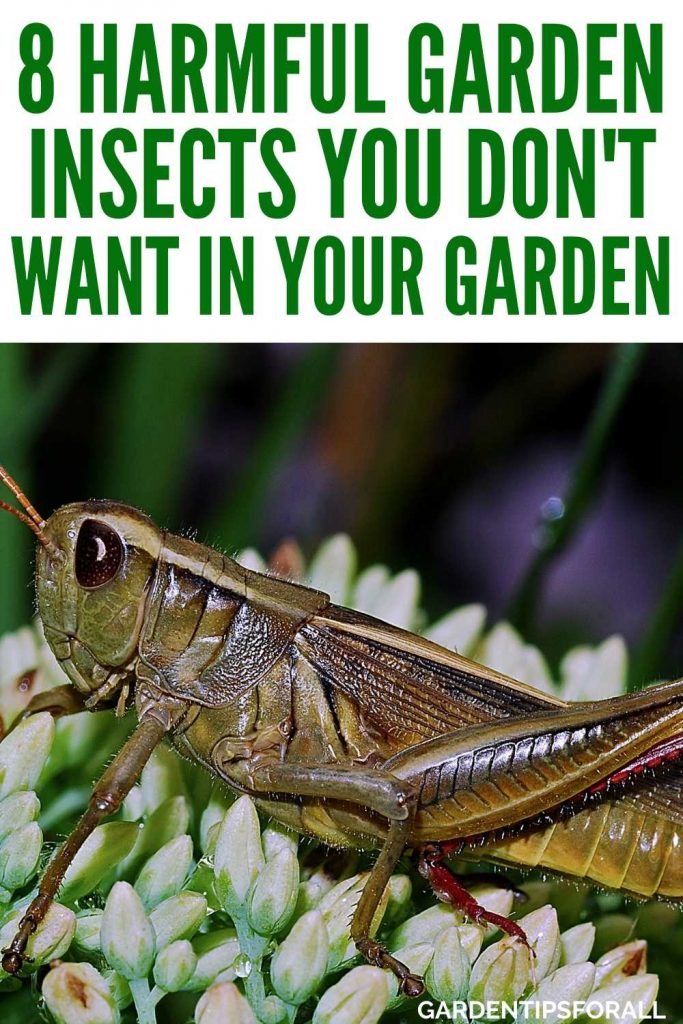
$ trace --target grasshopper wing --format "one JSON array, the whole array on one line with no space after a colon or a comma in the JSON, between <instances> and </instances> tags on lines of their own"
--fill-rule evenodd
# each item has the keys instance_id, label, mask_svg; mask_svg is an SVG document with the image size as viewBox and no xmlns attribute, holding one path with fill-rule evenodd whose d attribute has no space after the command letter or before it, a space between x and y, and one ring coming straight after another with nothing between
<instances>
[{"instance_id":1,"label":"grasshopper wing","mask_svg":"<svg viewBox=\"0 0 683 1024\"><path fill-rule=\"evenodd\" d=\"M300 628L296 638L297 648L321 676L333 698L339 693L356 705L366 722L376 730L402 746L499 718L522 716L545 710L567 707L565 703L447 650L428 640L360 613L331 605Z\"/></svg>"}]
</instances>

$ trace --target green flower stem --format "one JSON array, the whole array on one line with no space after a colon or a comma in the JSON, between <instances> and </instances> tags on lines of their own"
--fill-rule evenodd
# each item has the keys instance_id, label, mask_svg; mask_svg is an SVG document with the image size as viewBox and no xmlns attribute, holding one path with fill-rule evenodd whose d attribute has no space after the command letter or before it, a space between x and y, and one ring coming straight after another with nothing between
<instances>
[{"instance_id":1,"label":"green flower stem","mask_svg":"<svg viewBox=\"0 0 683 1024\"><path fill-rule=\"evenodd\" d=\"M253 450L247 460L247 469L239 476L226 500L220 504L211 517L207 526L209 534L225 538L234 547L242 547L255 537L268 505L268 491L278 467L283 463L316 413L339 356L337 346L313 343L307 347L291 370L280 397L271 410Z\"/></svg>"},{"instance_id":2,"label":"green flower stem","mask_svg":"<svg viewBox=\"0 0 683 1024\"><path fill-rule=\"evenodd\" d=\"M680 624L683 607L683 542L679 547L661 596L632 659L629 675L628 686L629 691L637 690L658 676L671 638Z\"/></svg>"},{"instance_id":3,"label":"green flower stem","mask_svg":"<svg viewBox=\"0 0 683 1024\"><path fill-rule=\"evenodd\" d=\"M262 962L270 944L270 939L259 935L251 928L245 917L235 915L233 919L242 955L249 961L250 969L244 980L245 994L256 1016L266 1024L277 1024L285 1018L285 1004L277 997L266 995L264 978L262 971Z\"/></svg>"},{"instance_id":4,"label":"green flower stem","mask_svg":"<svg viewBox=\"0 0 683 1024\"><path fill-rule=\"evenodd\" d=\"M526 571L511 602L508 617L521 631L527 631L537 606L549 566L567 545L574 535L588 509L596 497L612 434L619 414L647 350L645 343L619 345L616 349L608 373L591 418L578 460L575 464L564 500L563 514L558 517L544 520L542 540Z\"/></svg>"},{"instance_id":5,"label":"green flower stem","mask_svg":"<svg viewBox=\"0 0 683 1024\"><path fill-rule=\"evenodd\" d=\"M138 1024L156 1024L155 1006L158 999L154 999L147 978L129 980L129 985L136 1010L138 1020Z\"/></svg>"}]
</instances>

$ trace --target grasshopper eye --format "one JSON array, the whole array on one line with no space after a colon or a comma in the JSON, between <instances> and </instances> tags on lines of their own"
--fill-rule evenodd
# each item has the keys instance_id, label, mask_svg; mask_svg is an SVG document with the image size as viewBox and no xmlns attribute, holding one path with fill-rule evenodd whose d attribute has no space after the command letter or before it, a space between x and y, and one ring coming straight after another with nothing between
<instances>
[{"instance_id":1,"label":"grasshopper eye","mask_svg":"<svg viewBox=\"0 0 683 1024\"><path fill-rule=\"evenodd\" d=\"M75 549L75 568L76 578L80 586L89 589L94 589L110 581L116 574L122 562L124 551L122 541L116 532L104 523L89 519L84 521L80 529Z\"/></svg>"}]
</instances>

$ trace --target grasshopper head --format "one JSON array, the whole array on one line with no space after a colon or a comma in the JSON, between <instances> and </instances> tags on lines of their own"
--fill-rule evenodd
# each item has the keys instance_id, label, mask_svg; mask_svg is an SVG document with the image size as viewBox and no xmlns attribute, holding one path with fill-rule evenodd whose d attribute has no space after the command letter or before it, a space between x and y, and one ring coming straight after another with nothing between
<instances>
[{"instance_id":1,"label":"grasshopper head","mask_svg":"<svg viewBox=\"0 0 683 1024\"><path fill-rule=\"evenodd\" d=\"M61 507L45 522L7 472L0 466L0 477L14 493L24 511L20 511L0 500L0 505L31 528L37 537L36 584L38 608L48 643L71 681L82 692L88 694L96 690L109 694L124 677L135 653L143 621L146 598L162 543L163 534L146 515L131 507L108 501L88 501Z\"/></svg>"},{"instance_id":2,"label":"grasshopper head","mask_svg":"<svg viewBox=\"0 0 683 1024\"><path fill-rule=\"evenodd\" d=\"M74 685L84 693L99 689L109 676L124 670L135 654L144 614L145 601L162 543L162 533L149 518L134 508L108 501L89 501L60 507L44 524L43 531L49 544L38 544L36 568L36 585L38 608L48 642Z\"/></svg>"}]
</instances>

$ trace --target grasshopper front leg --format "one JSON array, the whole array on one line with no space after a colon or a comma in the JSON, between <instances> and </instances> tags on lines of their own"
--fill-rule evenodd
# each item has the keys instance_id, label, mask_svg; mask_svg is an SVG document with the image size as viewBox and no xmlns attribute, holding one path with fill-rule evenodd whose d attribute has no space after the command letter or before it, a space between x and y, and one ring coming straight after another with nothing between
<instances>
[{"instance_id":1,"label":"grasshopper front leg","mask_svg":"<svg viewBox=\"0 0 683 1024\"><path fill-rule=\"evenodd\" d=\"M372 921L390 878L410 838L417 808L417 791L382 770L366 770L338 765L275 762L243 761L233 764L217 761L216 766L224 777L257 796L285 795L327 799L351 803L374 812L388 819L389 825L387 837L356 907L351 924L351 935L359 951L371 964L391 970L398 979L402 992L414 998L424 993L424 983L370 935Z\"/></svg>"},{"instance_id":2,"label":"grasshopper front leg","mask_svg":"<svg viewBox=\"0 0 683 1024\"><path fill-rule=\"evenodd\" d=\"M136 781L153 751L170 727L170 715L161 709L158 714L153 711L147 713L106 770L92 792L88 807L73 831L51 861L40 883L38 894L29 906L10 945L2 951L2 968L9 974L18 974L25 960L25 951L29 939L45 916L58 891L67 870L82 845L101 821L118 810L123 800Z\"/></svg>"},{"instance_id":3,"label":"grasshopper front leg","mask_svg":"<svg viewBox=\"0 0 683 1024\"><path fill-rule=\"evenodd\" d=\"M41 691L33 696L17 717L8 731L12 730L22 721L35 714L46 711L55 719L80 713L87 710L85 698L71 683Z\"/></svg>"}]
</instances>

